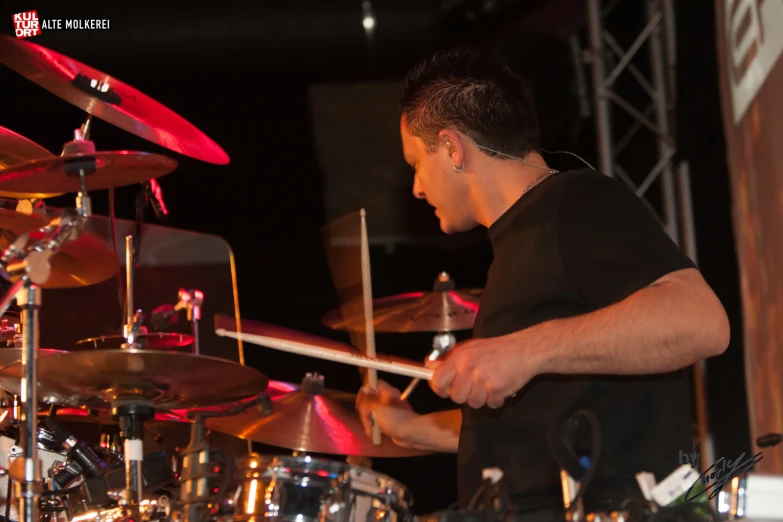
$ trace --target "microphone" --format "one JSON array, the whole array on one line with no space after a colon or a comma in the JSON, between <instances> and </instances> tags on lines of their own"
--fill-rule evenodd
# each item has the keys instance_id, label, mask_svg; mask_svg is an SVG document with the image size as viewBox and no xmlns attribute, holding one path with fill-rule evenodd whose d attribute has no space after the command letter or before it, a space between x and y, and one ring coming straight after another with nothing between
<instances>
[{"instance_id":1,"label":"microphone","mask_svg":"<svg viewBox=\"0 0 783 522\"><path fill-rule=\"evenodd\" d=\"M159 332L163 332L167 331L177 323L179 319L178 310L173 305L167 304L163 304L152 311L150 320L153 330Z\"/></svg>"},{"instance_id":2,"label":"microphone","mask_svg":"<svg viewBox=\"0 0 783 522\"><path fill-rule=\"evenodd\" d=\"M75 462L81 469L86 478L90 478L102 475L110 469L110 466L104 461L83 441L79 441L69 432L64 428L59 425L50 417L43 417L41 421L59 444L61 444L66 451L67 458ZM64 487L74 478L72 473L66 473L61 477L54 477L60 487ZM63 481L62 485L59 481Z\"/></svg>"},{"instance_id":3,"label":"microphone","mask_svg":"<svg viewBox=\"0 0 783 522\"><path fill-rule=\"evenodd\" d=\"M163 197L161 188L158 182L154 178L147 181L149 182L144 183L146 196L159 220L166 220L168 213Z\"/></svg>"},{"instance_id":4,"label":"microphone","mask_svg":"<svg viewBox=\"0 0 783 522\"><path fill-rule=\"evenodd\" d=\"M783 442L783 434L771 433L757 438L756 441L757 444L760 448L771 447L775 446L782 442Z\"/></svg>"}]
</instances>

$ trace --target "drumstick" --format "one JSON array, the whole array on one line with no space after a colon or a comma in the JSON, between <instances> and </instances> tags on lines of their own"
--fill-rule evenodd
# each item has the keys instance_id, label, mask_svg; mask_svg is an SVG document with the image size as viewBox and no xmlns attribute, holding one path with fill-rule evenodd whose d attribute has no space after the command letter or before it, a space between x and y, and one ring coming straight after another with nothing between
<instances>
[{"instance_id":1,"label":"drumstick","mask_svg":"<svg viewBox=\"0 0 783 522\"><path fill-rule=\"evenodd\" d=\"M376 358L373 316L372 289L370 267L369 250L366 223L366 211L362 208L360 212L361 222L361 242L360 240L363 298L365 327L366 353L367 357ZM380 445L382 441L381 434L377 417L373 411L372 417L373 421L372 437L374 445ZM368 369L367 375L369 385L373 390L377 389L377 371L374 369Z\"/></svg>"},{"instance_id":2,"label":"drumstick","mask_svg":"<svg viewBox=\"0 0 783 522\"><path fill-rule=\"evenodd\" d=\"M287 352L376 370L403 376L428 380L432 378L433 370L417 364L373 358L357 353L350 353L336 349L317 346L305 343L253 334L232 332L222 328L218 328L214 331L218 336L239 339L245 342Z\"/></svg>"}]
</instances>

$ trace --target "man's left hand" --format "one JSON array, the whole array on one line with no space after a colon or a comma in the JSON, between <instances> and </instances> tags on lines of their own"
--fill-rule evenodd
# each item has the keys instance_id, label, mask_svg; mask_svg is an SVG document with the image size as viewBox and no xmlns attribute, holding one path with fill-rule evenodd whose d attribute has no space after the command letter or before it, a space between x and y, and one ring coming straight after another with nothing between
<instances>
[{"instance_id":1,"label":"man's left hand","mask_svg":"<svg viewBox=\"0 0 783 522\"><path fill-rule=\"evenodd\" d=\"M434 392L444 398L449 398L458 404L466 403L473 408L488 406L492 408L500 408L506 398L516 393L538 373L538 367L533 357L524 357L525 350L518 337L512 340L508 336L483 339L473 339L459 344L453 348L445 360L432 362L427 365L435 371L429 383Z\"/></svg>"}]
</instances>

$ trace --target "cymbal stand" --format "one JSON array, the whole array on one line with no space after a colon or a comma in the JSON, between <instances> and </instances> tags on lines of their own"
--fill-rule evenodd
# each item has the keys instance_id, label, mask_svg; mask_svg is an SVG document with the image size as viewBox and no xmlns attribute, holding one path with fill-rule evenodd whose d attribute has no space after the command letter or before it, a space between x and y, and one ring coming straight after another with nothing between
<instances>
[{"instance_id":1,"label":"cymbal stand","mask_svg":"<svg viewBox=\"0 0 783 522\"><path fill-rule=\"evenodd\" d=\"M87 217L91 216L91 200L88 194L86 186L86 177L94 173L97 167L95 156L87 157L71 160L65 163L66 176L71 176L78 175L80 179L80 191L77 196L76 201L76 207L79 213L83 217ZM94 142L89 140L92 116L88 114L86 121L80 128L74 130L74 140L65 144L62 151L62 155L71 154L93 154L96 150Z\"/></svg>"},{"instance_id":2,"label":"cymbal stand","mask_svg":"<svg viewBox=\"0 0 783 522\"><path fill-rule=\"evenodd\" d=\"M126 343L121 346L122 349L140 349L141 345L137 342L137 337L140 332L143 315L142 310L136 310L134 313L134 302L135 258L134 254L135 248L132 234L126 237L126 295L125 312L126 320L123 329L123 335L126 339Z\"/></svg>"},{"instance_id":3,"label":"cymbal stand","mask_svg":"<svg viewBox=\"0 0 783 522\"><path fill-rule=\"evenodd\" d=\"M119 420L120 434L124 441L124 454L126 483L121 495L121 504L129 508L137 509L142 502L143 490L143 482L142 465L144 456L143 447L144 422L153 419L156 411L154 405L150 400L137 396L119 397L112 404L112 418Z\"/></svg>"},{"instance_id":4,"label":"cymbal stand","mask_svg":"<svg viewBox=\"0 0 783 522\"><path fill-rule=\"evenodd\" d=\"M200 356L199 327L199 322L201 318L201 309L204 298L204 293L199 290L191 290L179 289L179 303L175 306L175 310L186 309L188 321L192 324L192 334L194 338L194 344L193 353Z\"/></svg>"},{"instance_id":5,"label":"cymbal stand","mask_svg":"<svg viewBox=\"0 0 783 522\"><path fill-rule=\"evenodd\" d=\"M433 338L432 350L425 360L425 363L437 360L439 358L450 351L456 345L456 339L451 332L438 332ZM400 397L401 400L406 400L409 395L413 392L421 380L415 377L403 392Z\"/></svg>"},{"instance_id":6,"label":"cymbal stand","mask_svg":"<svg viewBox=\"0 0 783 522\"><path fill-rule=\"evenodd\" d=\"M37 450L37 376L37 357L39 346L38 314L41 304L41 285L47 281L50 274L49 258L67 241L80 232L84 222L80 216L65 212L62 216L55 218L43 229L45 237L30 248L26 248L27 234L21 236L0 255L0 264L8 280L13 282L12 287L0 301L0 315L6 312L14 298L22 310L21 317L23 326L22 339L22 362L23 372L21 386L22 408L20 421L21 443L23 458L14 460L10 467L10 476L15 483L16 494L19 499L20 522L38 522L39 518L42 487L42 469Z\"/></svg>"}]
</instances>

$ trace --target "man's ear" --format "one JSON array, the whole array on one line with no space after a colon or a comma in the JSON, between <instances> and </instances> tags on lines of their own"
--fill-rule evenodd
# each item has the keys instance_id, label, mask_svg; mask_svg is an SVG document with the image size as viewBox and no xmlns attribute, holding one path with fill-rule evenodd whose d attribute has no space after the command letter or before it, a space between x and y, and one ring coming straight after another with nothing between
<instances>
[{"instance_id":1,"label":"man's ear","mask_svg":"<svg viewBox=\"0 0 783 522\"><path fill-rule=\"evenodd\" d=\"M456 172L461 172L464 168L464 146L463 141L455 131L448 129L442 129L438 135L438 144L450 158Z\"/></svg>"}]
</instances>

